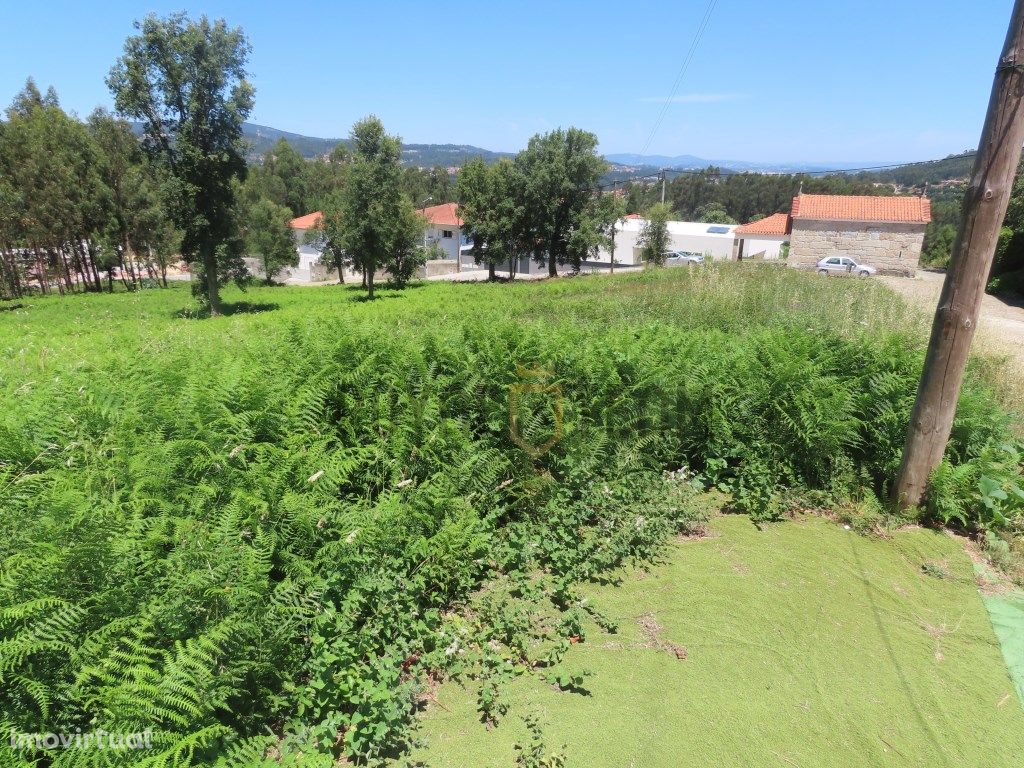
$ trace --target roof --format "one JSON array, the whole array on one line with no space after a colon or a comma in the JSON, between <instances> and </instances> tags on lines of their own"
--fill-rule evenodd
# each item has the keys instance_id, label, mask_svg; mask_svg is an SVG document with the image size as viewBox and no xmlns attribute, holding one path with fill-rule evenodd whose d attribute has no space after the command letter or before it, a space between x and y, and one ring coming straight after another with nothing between
<instances>
[{"instance_id":1,"label":"roof","mask_svg":"<svg viewBox=\"0 0 1024 768\"><path fill-rule=\"evenodd\" d=\"M813 195L804 194L793 198L792 215L793 219L804 219L925 223L931 221L931 205L929 200L925 197Z\"/></svg>"},{"instance_id":2,"label":"roof","mask_svg":"<svg viewBox=\"0 0 1024 768\"><path fill-rule=\"evenodd\" d=\"M420 212L428 219L429 223L436 225L444 225L456 227L461 227L463 222L457 214L457 203L446 203L442 204L423 208Z\"/></svg>"},{"instance_id":3,"label":"roof","mask_svg":"<svg viewBox=\"0 0 1024 768\"><path fill-rule=\"evenodd\" d=\"M789 233L791 226L791 218L789 214L783 213L777 213L759 220L742 225L735 230L736 234L741 235L776 235L781 236Z\"/></svg>"},{"instance_id":4,"label":"roof","mask_svg":"<svg viewBox=\"0 0 1024 768\"><path fill-rule=\"evenodd\" d=\"M292 219L288 224L292 229L303 230L317 227L322 220L323 216L321 212L317 211L309 214Z\"/></svg>"}]
</instances>

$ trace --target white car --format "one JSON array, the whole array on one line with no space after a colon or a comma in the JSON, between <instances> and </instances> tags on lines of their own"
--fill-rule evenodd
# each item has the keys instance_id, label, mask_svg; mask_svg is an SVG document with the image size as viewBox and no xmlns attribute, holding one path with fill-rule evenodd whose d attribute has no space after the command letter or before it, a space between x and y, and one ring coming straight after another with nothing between
<instances>
[{"instance_id":1,"label":"white car","mask_svg":"<svg viewBox=\"0 0 1024 768\"><path fill-rule=\"evenodd\" d=\"M871 276L877 274L877 269L868 265L859 263L849 257L832 256L822 259L817 263L816 267L819 273L824 275L835 274L850 274L865 277Z\"/></svg>"},{"instance_id":2,"label":"white car","mask_svg":"<svg viewBox=\"0 0 1024 768\"><path fill-rule=\"evenodd\" d=\"M699 253L683 251L666 252L666 257L665 264L671 266L676 265L703 264L705 260L704 255Z\"/></svg>"}]
</instances>

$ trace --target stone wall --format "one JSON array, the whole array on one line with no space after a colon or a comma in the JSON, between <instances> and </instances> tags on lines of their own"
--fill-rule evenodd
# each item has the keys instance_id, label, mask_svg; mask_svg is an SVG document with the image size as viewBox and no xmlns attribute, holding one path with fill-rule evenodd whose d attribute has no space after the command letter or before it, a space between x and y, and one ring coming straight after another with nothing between
<instances>
[{"instance_id":1,"label":"stone wall","mask_svg":"<svg viewBox=\"0 0 1024 768\"><path fill-rule=\"evenodd\" d=\"M795 266L812 267L822 258L837 255L851 257L855 260L877 268L880 272L912 275L918 267L926 224L921 223L846 222L793 219L789 262Z\"/></svg>"}]
</instances>

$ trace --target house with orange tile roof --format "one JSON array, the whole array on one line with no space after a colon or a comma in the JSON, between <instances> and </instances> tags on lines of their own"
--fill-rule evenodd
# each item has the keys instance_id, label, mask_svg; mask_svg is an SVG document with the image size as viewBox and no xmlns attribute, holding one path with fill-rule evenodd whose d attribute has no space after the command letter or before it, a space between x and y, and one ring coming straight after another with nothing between
<instances>
[{"instance_id":1,"label":"house with orange tile roof","mask_svg":"<svg viewBox=\"0 0 1024 768\"><path fill-rule=\"evenodd\" d=\"M791 222L789 213L778 213L737 227L734 233L737 240L736 252L738 260L749 259L777 259L781 256L784 244L789 242Z\"/></svg>"},{"instance_id":2,"label":"house with orange tile roof","mask_svg":"<svg viewBox=\"0 0 1024 768\"><path fill-rule=\"evenodd\" d=\"M460 257L460 249L467 243L462 235L462 221L458 214L457 203L446 203L422 208L418 212L427 219L428 225L425 234L424 245L437 244L445 254L445 258L449 260L458 261Z\"/></svg>"},{"instance_id":3,"label":"house with orange tile roof","mask_svg":"<svg viewBox=\"0 0 1024 768\"><path fill-rule=\"evenodd\" d=\"M931 204L927 198L914 196L855 196L799 194L793 201L790 217L790 247L789 262L796 266L813 267L820 259L832 256L847 256L887 273L912 275L918 267L926 228L931 219Z\"/></svg>"},{"instance_id":4,"label":"house with orange tile roof","mask_svg":"<svg viewBox=\"0 0 1024 768\"><path fill-rule=\"evenodd\" d=\"M444 274L457 271L460 245L463 241L461 234L462 223L456 213L456 203L426 207L418 212L427 219L428 225L424 235L424 246L436 241L445 253L445 259L429 261L420 271L422 277ZM337 277L336 272L329 272L321 262L322 246L308 237L308 232L317 230L323 218L322 212L317 211L292 219L290 223L299 256L299 264L286 272L281 276L296 282L317 282ZM362 275L351 269L345 269L345 280L359 280ZM387 275L382 271L379 276L384 279Z\"/></svg>"},{"instance_id":5,"label":"house with orange tile roof","mask_svg":"<svg viewBox=\"0 0 1024 768\"><path fill-rule=\"evenodd\" d=\"M322 212L318 211L292 219L289 223L299 256L299 263L296 267L290 268L283 277L300 282L310 282L326 280L328 278L327 271L320 262L321 250L313 243L307 241L306 233L319 227L323 217Z\"/></svg>"}]
</instances>

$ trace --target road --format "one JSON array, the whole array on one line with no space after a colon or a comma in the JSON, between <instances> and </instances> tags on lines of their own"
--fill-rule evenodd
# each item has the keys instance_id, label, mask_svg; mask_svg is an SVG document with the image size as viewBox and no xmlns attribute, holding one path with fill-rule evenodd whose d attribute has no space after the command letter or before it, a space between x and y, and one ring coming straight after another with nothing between
<instances>
[{"instance_id":1,"label":"road","mask_svg":"<svg viewBox=\"0 0 1024 768\"><path fill-rule=\"evenodd\" d=\"M977 342L982 349L1009 355L1024 366L1024 308L1019 304L986 294L983 299L978 331ZM877 278L931 315L935 312L944 279L944 273L921 270L914 279L884 276Z\"/></svg>"},{"instance_id":2,"label":"road","mask_svg":"<svg viewBox=\"0 0 1024 768\"><path fill-rule=\"evenodd\" d=\"M1005 358L1006 364L1000 379L1003 383L1003 396L1014 408L1024 411L1024 307L1020 301L1009 301L986 294L983 300L977 335L974 342L973 352ZM906 298L910 303L918 306L931 317L935 313L945 274L922 270L913 278L882 276L879 280Z\"/></svg>"}]
</instances>

